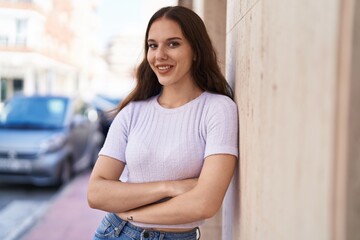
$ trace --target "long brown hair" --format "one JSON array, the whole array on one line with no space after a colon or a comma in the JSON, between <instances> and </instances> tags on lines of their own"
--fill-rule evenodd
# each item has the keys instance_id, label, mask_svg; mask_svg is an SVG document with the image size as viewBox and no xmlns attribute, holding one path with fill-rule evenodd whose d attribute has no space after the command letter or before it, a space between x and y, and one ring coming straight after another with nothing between
<instances>
[{"instance_id":1,"label":"long brown hair","mask_svg":"<svg viewBox=\"0 0 360 240\"><path fill-rule=\"evenodd\" d=\"M148 46L147 40L150 28L153 22L162 17L172 20L178 23L185 37L189 42L192 48L195 58L192 68L192 74L198 87L205 91L221 94L233 98L233 94L231 88L222 74L217 61L217 57L204 23L200 17L194 12L187 8L179 6L175 6L171 7L164 7L157 11L150 19L146 30L144 46L145 52L144 57L136 72L136 76L137 84L133 91L123 100L115 110L116 114L131 101L138 101L147 99L160 93L162 89L162 85L158 81L157 77L151 68L147 60Z\"/></svg>"}]
</instances>

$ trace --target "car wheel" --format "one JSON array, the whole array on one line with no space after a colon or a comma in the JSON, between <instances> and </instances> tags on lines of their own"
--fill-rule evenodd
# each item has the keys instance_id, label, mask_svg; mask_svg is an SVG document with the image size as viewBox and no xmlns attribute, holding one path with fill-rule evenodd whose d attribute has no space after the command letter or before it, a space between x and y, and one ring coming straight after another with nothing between
<instances>
[{"instance_id":1,"label":"car wheel","mask_svg":"<svg viewBox=\"0 0 360 240\"><path fill-rule=\"evenodd\" d=\"M59 178L60 185L62 185L66 184L71 180L72 176L72 166L70 160L67 160L63 163L60 175L60 180Z\"/></svg>"}]
</instances>

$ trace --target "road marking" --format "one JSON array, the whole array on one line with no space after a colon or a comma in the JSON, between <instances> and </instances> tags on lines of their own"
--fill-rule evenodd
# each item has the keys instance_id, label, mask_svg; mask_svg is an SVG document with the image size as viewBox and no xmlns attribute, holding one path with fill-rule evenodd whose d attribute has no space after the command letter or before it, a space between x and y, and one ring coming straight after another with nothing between
<instances>
[{"instance_id":1,"label":"road marking","mask_svg":"<svg viewBox=\"0 0 360 240\"><path fill-rule=\"evenodd\" d=\"M48 208L50 202L46 201L22 200L13 201L0 211L0 239L5 240L19 240L19 235L31 227L32 224L43 215Z\"/></svg>"}]
</instances>

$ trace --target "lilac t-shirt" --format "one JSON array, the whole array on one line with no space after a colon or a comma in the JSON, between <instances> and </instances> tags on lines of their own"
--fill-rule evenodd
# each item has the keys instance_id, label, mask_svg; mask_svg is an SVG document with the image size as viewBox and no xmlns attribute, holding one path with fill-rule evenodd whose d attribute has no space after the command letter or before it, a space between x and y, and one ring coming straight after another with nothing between
<instances>
[{"instance_id":1,"label":"lilac t-shirt","mask_svg":"<svg viewBox=\"0 0 360 240\"><path fill-rule=\"evenodd\" d=\"M238 157L238 117L236 104L227 96L207 92L203 92L199 97L177 108L164 108L157 101L158 95L147 100L132 102L122 109L115 118L110 128L103 147L99 154L109 156L125 163L126 167L123 178L132 183L140 183L170 180L178 180L199 177L205 157L215 154L230 154ZM134 222L137 226L149 228L192 228L201 225L203 221L186 224L172 225L162 225L146 224Z\"/></svg>"}]
</instances>

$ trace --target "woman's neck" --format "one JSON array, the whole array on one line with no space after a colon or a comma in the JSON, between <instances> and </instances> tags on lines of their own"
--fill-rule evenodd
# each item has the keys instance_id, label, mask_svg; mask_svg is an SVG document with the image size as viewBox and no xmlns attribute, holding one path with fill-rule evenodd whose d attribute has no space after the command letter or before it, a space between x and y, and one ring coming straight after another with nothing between
<instances>
[{"instance_id":1,"label":"woman's neck","mask_svg":"<svg viewBox=\"0 0 360 240\"><path fill-rule=\"evenodd\" d=\"M166 108L174 108L179 107L191 101L201 95L204 92L199 87L195 86L187 90L183 89L183 90L172 88L168 88L164 87L158 98L158 103L162 106Z\"/></svg>"}]
</instances>

